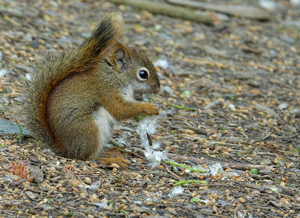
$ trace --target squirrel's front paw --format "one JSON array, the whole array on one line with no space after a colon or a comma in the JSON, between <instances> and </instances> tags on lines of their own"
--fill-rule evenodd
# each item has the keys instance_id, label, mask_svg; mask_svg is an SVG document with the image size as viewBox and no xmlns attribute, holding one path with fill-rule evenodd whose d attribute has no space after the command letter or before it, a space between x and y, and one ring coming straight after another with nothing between
<instances>
[{"instance_id":1,"label":"squirrel's front paw","mask_svg":"<svg viewBox=\"0 0 300 218\"><path fill-rule=\"evenodd\" d=\"M145 114L150 116L151 115L159 115L159 112L157 106L153 104L149 103L145 103L143 106L143 111Z\"/></svg>"}]
</instances>

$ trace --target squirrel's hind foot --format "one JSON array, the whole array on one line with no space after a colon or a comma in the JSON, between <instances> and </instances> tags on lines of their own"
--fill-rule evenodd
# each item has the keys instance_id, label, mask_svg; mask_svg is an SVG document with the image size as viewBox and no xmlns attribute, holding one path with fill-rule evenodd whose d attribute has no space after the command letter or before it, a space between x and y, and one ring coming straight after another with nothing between
<instances>
[{"instance_id":1,"label":"squirrel's hind foot","mask_svg":"<svg viewBox=\"0 0 300 218\"><path fill-rule=\"evenodd\" d=\"M100 157L97 158L97 160L103 163L108 166L112 165L114 163L118 164L121 167L119 168L124 168L128 167L128 166L131 162L125 158L123 153L118 150L118 149L114 147L109 149L106 152L100 156L104 156L104 158Z\"/></svg>"}]
</instances>

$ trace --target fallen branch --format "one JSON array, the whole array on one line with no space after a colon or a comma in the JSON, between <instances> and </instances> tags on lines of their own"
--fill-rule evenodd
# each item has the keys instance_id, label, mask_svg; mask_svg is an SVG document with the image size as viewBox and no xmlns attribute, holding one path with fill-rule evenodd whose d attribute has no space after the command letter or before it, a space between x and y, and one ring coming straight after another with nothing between
<instances>
[{"instance_id":1,"label":"fallen branch","mask_svg":"<svg viewBox=\"0 0 300 218\"><path fill-rule=\"evenodd\" d=\"M213 25L213 19L208 16L205 12L201 12L171 5L143 0L109 0L110 2L118 4L124 4L133 7L146 10L152 13L157 14L165 15L171 17L194 21L196 22L208 24Z\"/></svg>"},{"instance_id":2,"label":"fallen branch","mask_svg":"<svg viewBox=\"0 0 300 218\"><path fill-rule=\"evenodd\" d=\"M270 13L262 9L248 5L236 5L216 4L208 3L192 1L180 0L168 0L168 2L179 5L188 6L198 8L205 10L210 10L223 13L226 14L235 16L235 15L248 18L262 20L269 20L271 17Z\"/></svg>"}]
</instances>

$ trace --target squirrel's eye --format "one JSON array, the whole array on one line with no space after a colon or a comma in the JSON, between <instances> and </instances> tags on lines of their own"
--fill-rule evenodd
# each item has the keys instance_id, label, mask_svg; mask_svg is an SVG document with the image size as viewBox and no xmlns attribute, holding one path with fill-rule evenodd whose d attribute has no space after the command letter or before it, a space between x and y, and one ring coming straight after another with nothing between
<instances>
[{"instance_id":1,"label":"squirrel's eye","mask_svg":"<svg viewBox=\"0 0 300 218\"><path fill-rule=\"evenodd\" d=\"M149 76L149 73L147 69L142 68L142 70L141 68L138 72L138 78L142 81L147 80Z\"/></svg>"}]
</instances>

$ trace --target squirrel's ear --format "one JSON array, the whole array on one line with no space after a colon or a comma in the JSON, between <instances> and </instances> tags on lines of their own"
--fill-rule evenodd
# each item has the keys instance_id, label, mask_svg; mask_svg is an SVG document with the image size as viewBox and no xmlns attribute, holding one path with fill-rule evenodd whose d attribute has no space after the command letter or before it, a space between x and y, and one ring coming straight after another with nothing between
<instances>
[{"instance_id":1,"label":"squirrel's ear","mask_svg":"<svg viewBox=\"0 0 300 218\"><path fill-rule=\"evenodd\" d=\"M113 60L116 64L119 70L123 71L128 69L128 66L130 58L130 54L128 50L123 45L119 45L114 51L113 56L112 55Z\"/></svg>"}]
</instances>

